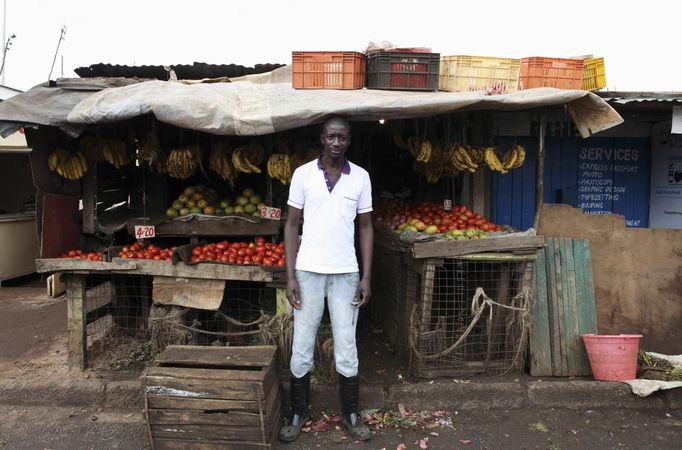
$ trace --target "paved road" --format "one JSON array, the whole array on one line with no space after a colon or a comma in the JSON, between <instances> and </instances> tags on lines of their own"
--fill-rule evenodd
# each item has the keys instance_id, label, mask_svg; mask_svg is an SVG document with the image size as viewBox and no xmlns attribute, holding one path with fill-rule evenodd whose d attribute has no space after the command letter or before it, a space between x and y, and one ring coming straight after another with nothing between
<instances>
[{"instance_id":1,"label":"paved road","mask_svg":"<svg viewBox=\"0 0 682 450\"><path fill-rule=\"evenodd\" d=\"M283 449L380 449L395 450L403 442L407 449L419 449L418 440L428 437L428 449L621 449L679 449L682 441L682 415L661 410L646 411L544 410L521 410L451 412L446 415L452 419L452 427L440 426L421 431L390 429L380 429L369 443L353 442L332 427L326 432L304 434L296 443L278 446ZM148 449L146 430L141 412L73 408L0 406L0 449L77 450L84 449Z\"/></svg>"}]
</instances>

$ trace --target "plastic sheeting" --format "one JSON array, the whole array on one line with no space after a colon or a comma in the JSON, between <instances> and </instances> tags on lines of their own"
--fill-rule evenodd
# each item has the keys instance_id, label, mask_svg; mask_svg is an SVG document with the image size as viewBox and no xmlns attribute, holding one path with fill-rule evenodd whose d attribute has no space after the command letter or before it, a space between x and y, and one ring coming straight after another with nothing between
<instances>
[{"instance_id":1,"label":"plastic sheeting","mask_svg":"<svg viewBox=\"0 0 682 450\"><path fill-rule=\"evenodd\" d=\"M98 92L40 86L0 104L0 121L33 123L58 126L76 132L85 125L122 121L146 114L152 114L160 121L180 127L220 135L260 135L296 128L323 121L331 115L341 115L353 120L403 119L429 116L467 110L487 110L510 111L566 104L583 138L622 123L620 115L603 100L590 92L547 88L527 90L501 95L488 95L482 92L413 92L378 90L296 90L291 87L289 66L268 73L232 79L230 83L194 83L130 80L129 85L118 87L97 86ZM87 85L92 80L66 80ZM117 79L99 80L101 86ZM50 103L49 107L43 110L44 103Z\"/></svg>"}]
</instances>

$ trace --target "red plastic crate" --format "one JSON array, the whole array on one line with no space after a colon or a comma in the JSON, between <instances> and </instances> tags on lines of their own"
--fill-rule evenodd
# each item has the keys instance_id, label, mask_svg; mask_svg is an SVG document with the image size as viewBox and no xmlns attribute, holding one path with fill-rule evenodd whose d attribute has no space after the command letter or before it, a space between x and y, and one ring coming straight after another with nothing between
<instances>
[{"instance_id":1,"label":"red plastic crate","mask_svg":"<svg viewBox=\"0 0 682 450\"><path fill-rule=\"evenodd\" d=\"M383 89L429 91L438 90L438 82L440 59L440 53L425 53L421 52L409 53L386 51L378 51L367 55L367 89Z\"/></svg>"},{"instance_id":2,"label":"red plastic crate","mask_svg":"<svg viewBox=\"0 0 682 450\"><path fill-rule=\"evenodd\" d=\"M583 59L570 59L539 57L521 58L520 79L520 89L528 89L542 87L551 87L561 89L581 89L583 65Z\"/></svg>"},{"instance_id":3,"label":"red plastic crate","mask_svg":"<svg viewBox=\"0 0 682 450\"><path fill-rule=\"evenodd\" d=\"M328 51L293 51L292 56L292 86L296 89L362 89L365 84L365 54L357 52Z\"/></svg>"}]
</instances>

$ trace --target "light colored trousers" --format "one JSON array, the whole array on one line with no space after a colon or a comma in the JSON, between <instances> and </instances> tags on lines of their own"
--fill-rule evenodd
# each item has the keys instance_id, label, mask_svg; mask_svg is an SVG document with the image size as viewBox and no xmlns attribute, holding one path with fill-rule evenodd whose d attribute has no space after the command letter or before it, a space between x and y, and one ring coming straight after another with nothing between
<instances>
[{"instance_id":1,"label":"light colored trousers","mask_svg":"<svg viewBox=\"0 0 682 450\"><path fill-rule=\"evenodd\" d=\"M356 328L358 309L353 303L359 281L359 273L325 274L296 270L295 275L298 283L301 302L301 310L294 309L294 333L290 368L293 376L301 378L312 369L314 362L314 353L317 332L324 312L324 300L326 296L332 326L336 371L347 378L358 374L358 360L356 342Z\"/></svg>"}]
</instances>

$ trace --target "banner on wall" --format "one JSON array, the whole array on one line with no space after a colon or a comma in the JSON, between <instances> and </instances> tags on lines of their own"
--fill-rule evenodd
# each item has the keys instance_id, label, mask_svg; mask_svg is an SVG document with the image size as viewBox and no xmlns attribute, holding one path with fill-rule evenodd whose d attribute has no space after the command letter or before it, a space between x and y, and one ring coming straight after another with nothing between
<instances>
[{"instance_id":1,"label":"banner on wall","mask_svg":"<svg viewBox=\"0 0 682 450\"><path fill-rule=\"evenodd\" d=\"M671 134L671 123L659 123L653 127L652 140L652 170L650 196L650 228L667 228L682 229L682 135Z\"/></svg>"}]
</instances>

